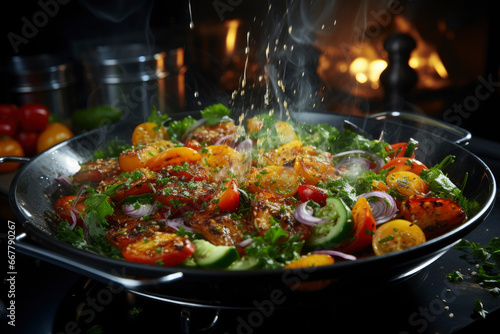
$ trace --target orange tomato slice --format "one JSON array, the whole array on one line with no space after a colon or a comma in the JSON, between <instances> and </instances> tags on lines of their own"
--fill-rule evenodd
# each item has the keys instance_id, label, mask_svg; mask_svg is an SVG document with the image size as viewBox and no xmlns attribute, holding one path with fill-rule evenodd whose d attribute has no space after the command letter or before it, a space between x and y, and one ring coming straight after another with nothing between
<instances>
[{"instance_id":1,"label":"orange tomato slice","mask_svg":"<svg viewBox=\"0 0 500 334\"><path fill-rule=\"evenodd\" d=\"M195 150L191 148L185 147L176 147L167 150L154 156L147 160L146 167L153 171L158 172L164 168L170 165L182 165L185 161L189 164L195 163L201 159L201 155Z\"/></svg>"},{"instance_id":2,"label":"orange tomato slice","mask_svg":"<svg viewBox=\"0 0 500 334\"><path fill-rule=\"evenodd\" d=\"M152 145L145 145L147 146L140 147L122 152L118 158L118 162L121 170L125 172L130 172L136 169L146 167L146 163L149 159L158 154L158 148Z\"/></svg>"},{"instance_id":3,"label":"orange tomato slice","mask_svg":"<svg viewBox=\"0 0 500 334\"><path fill-rule=\"evenodd\" d=\"M360 197L355 204L352 210L352 215L355 227L351 238L345 242L341 243L340 250L347 253L355 253L360 252L367 248L372 242L373 235L376 228L376 223L366 198Z\"/></svg>"}]
</instances>

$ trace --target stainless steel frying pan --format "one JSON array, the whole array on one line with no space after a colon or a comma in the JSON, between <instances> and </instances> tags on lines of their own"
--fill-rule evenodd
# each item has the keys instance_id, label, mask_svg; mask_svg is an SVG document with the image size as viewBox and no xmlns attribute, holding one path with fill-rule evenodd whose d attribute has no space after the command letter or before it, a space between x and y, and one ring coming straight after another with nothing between
<instances>
[{"instance_id":1,"label":"stainless steel frying pan","mask_svg":"<svg viewBox=\"0 0 500 334\"><path fill-rule=\"evenodd\" d=\"M376 138L384 131L384 139L389 142L407 141L411 136L420 142L416 157L430 167L437 164L448 154L456 155L456 162L446 169L449 177L460 184L468 171L469 177L465 191L466 196L477 200L481 207L479 212L453 231L411 249L378 257L363 258L352 262L338 262L334 265L310 269L280 270L228 271L190 269L144 265L106 257L90 252L80 250L56 239L54 227L45 219L47 211L52 211L54 200L66 190L56 179L61 176L74 174L79 168L79 164L88 160L94 150L103 147L107 140L115 138L129 140L134 124L120 124L82 134L51 148L30 160L18 172L11 185L9 198L11 206L24 231L17 238L16 246L19 251L62 266L112 285L119 285L133 292L164 300L187 305L210 307L254 307L257 300L274 300L282 305L294 305L367 292L363 283L369 281L371 286L390 284L409 276L434 261L480 224L492 209L496 193L496 183L491 170L478 158L462 146L471 138L467 131L431 118L402 113L381 113L367 118L332 114L312 113L303 113L294 116L295 120L316 124L325 122L340 128L346 126ZM318 292L301 292L297 290L297 282L326 279L332 283L326 288ZM183 113L173 116L178 119L187 116L199 117L199 113ZM1 159L5 161L13 161L9 158Z\"/></svg>"}]
</instances>

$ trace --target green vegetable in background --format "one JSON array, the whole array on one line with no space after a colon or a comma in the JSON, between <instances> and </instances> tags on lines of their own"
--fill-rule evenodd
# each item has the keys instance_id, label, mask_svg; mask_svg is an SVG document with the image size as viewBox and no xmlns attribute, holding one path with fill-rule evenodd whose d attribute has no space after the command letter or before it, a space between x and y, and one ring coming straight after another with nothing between
<instances>
[{"instance_id":1,"label":"green vegetable in background","mask_svg":"<svg viewBox=\"0 0 500 334\"><path fill-rule=\"evenodd\" d=\"M79 109L73 112L72 117L72 122L74 126L82 130L89 130L105 124L113 123L119 120L122 115L122 111L118 109L111 106L105 105L101 105L86 109Z\"/></svg>"}]
</instances>

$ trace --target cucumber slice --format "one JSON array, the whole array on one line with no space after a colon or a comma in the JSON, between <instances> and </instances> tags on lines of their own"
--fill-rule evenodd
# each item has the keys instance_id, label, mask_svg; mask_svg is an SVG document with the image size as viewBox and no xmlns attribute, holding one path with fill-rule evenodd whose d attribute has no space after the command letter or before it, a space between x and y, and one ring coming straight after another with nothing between
<instances>
[{"instance_id":1,"label":"cucumber slice","mask_svg":"<svg viewBox=\"0 0 500 334\"><path fill-rule=\"evenodd\" d=\"M326 205L318 210L315 215L320 218L325 218L329 219L327 222L318 224L313 227L312 232L306 243L307 248L311 250L324 249L330 249L334 247L344 240L350 237L350 235L354 227L351 210L346 205L340 198L330 197L326 201Z\"/></svg>"},{"instance_id":2,"label":"cucumber slice","mask_svg":"<svg viewBox=\"0 0 500 334\"><path fill-rule=\"evenodd\" d=\"M252 256L243 256L231 264L228 268L228 270L244 270L257 269L259 265L259 260L256 258Z\"/></svg>"},{"instance_id":3,"label":"cucumber slice","mask_svg":"<svg viewBox=\"0 0 500 334\"><path fill-rule=\"evenodd\" d=\"M201 267L207 269L222 269L226 268L239 258L239 254L235 246L216 246L205 240L199 239L195 239L193 243L196 249L193 255L194 261Z\"/></svg>"},{"instance_id":4,"label":"cucumber slice","mask_svg":"<svg viewBox=\"0 0 500 334\"><path fill-rule=\"evenodd\" d=\"M195 261L193 257L194 256L189 256L186 260L182 262L179 266L183 268L187 268L192 269L197 268L199 267L197 263Z\"/></svg>"}]
</instances>

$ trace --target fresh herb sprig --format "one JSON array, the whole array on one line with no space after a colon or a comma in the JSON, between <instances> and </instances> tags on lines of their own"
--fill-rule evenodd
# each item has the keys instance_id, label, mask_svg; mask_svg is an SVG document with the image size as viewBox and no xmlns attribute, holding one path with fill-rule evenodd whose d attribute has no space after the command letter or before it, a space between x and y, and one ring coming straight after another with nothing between
<instances>
[{"instance_id":1,"label":"fresh herb sprig","mask_svg":"<svg viewBox=\"0 0 500 334\"><path fill-rule=\"evenodd\" d=\"M454 248L464 250L469 252L465 257L469 262L474 264L477 270L473 272L472 277L478 284L487 290L492 294L496 296L500 295L500 237L494 237L487 245L481 245L475 242L471 242L464 239L459 242Z\"/></svg>"},{"instance_id":2,"label":"fresh herb sprig","mask_svg":"<svg viewBox=\"0 0 500 334\"><path fill-rule=\"evenodd\" d=\"M283 268L288 263L300 258L300 253L305 241L300 241L300 234L294 234L289 237L289 236L271 216L271 227L261 236L253 237L253 241L245 250L247 255L259 259L259 267L266 269L272 269Z\"/></svg>"}]
</instances>

